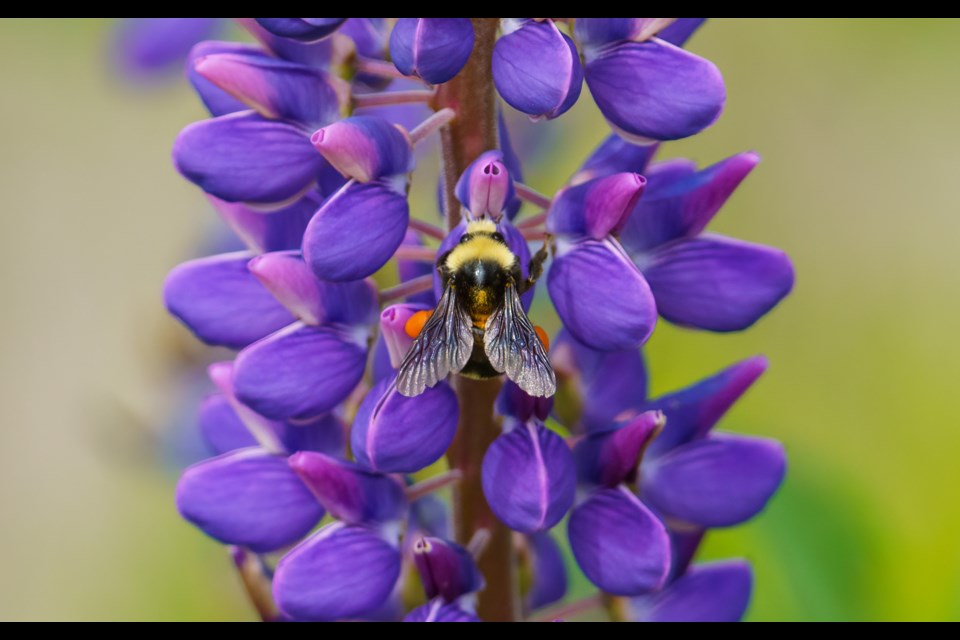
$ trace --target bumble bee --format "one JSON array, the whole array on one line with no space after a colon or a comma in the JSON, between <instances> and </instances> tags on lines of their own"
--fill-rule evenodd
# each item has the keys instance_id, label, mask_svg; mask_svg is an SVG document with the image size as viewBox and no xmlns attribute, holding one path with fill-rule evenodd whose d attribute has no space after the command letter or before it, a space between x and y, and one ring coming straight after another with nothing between
<instances>
[{"instance_id":1,"label":"bumble bee","mask_svg":"<svg viewBox=\"0 0 960 640\"><path fill-rule=\"evenodd\" d=\"M520 298L540 276L547 255L546 244L532 259L529 266L530 276L523 279L519 259L512 253L494 221L480 219L469 223L458 245L438 258L437 268L443 282L443 292L436 309L423 327L399 368L397 388L404 396L416 396L451 373L478 379L492 378L504 373L529 395L547 397L553 395L556 389L555 374L540 337L524 311Z\"/></svg>"}]
</instances>

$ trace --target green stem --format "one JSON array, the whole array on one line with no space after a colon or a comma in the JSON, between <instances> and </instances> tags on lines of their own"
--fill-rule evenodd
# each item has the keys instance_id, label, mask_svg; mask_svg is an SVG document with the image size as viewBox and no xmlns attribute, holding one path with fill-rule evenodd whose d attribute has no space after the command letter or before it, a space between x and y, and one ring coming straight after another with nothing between
<instances>
[{"instance_id":1,"label":"green stem","mask_svg":"<svg viewBox=\"0 0 960 640\"><path fill-rule=\"evenodd\" d=\"M457 541L466 545L479 529L489 530L489 541L477 561L486 581L486 588L479 594L478 613L484 621L517 621L520 616L516 560L511 531L494 516L483 494L481 482L481 464L487 448L500 433L500 425L492 407L503 383L500 379L474 380L457 376L452 380L461 407L457 436L448 453L449 465L463 474L454 491L454 514ZM452 80L439 88L434 106L438 108L451 107L457 112L457 117L441 130L444 201L448 230L454 229L461 221L460 206L454 192L458 177L482 152L498 148L496 102L491 70L492 53L499 19L472 18L475 35L474 49L464 69Z\"/></svg>"}]
</instances>

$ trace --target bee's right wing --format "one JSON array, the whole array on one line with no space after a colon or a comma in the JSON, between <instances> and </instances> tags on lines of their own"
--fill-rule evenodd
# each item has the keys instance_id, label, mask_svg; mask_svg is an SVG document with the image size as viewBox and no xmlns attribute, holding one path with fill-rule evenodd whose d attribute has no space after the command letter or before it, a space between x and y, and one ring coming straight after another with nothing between
<instances>
[{"instance_id":1,"label":"bee's right wing","mask_svg":"<svg viewBox=\"0 0 960 640\"><path fill-rule=\"evenodd\" d=\"M469 315L457 301L456 289L451 282L446 288L435 311L425 325L400 365L397 381L397 389L404 396L413 397L419 395L428 387L432 387L449 374L461 371L467 363L473 350L474 340L472 325Z\"/></svg>"},{"instance_id":2,"label":"bee's right wing","mask_svg":"<svg viewBox=\"0 0 960 640\"><path fill-rule=\"evenodd\" d=\"M549 358L533 326L528 319L515 286L511 284L506 287L503 304L488 318L485 328L484 347L491 365L497 372L503 372L525 392L532 397L550 397L556 392L556 380L555 373Z\"/></svg>"}]
</instances>

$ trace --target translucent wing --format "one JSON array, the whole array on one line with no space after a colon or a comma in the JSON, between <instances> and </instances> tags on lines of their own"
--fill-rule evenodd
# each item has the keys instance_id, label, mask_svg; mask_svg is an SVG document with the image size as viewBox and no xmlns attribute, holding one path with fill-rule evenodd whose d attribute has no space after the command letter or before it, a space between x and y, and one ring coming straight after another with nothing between
<instances>
[{"instance_id":1,"label":"translucent wing","mask_svg":"<svg viewBox=\"0 0 960 640\"><path fill-rule=\"evenodd\" d=\"M525 313L515 286L508 284L503 305L488 318L485 328L484 347L489 360L494 369L503 372L530 396L550 397L556 392L556 380L553 368L533 327Z\"/></svg>"},{"instance_id":2,"label":"translucent wing","mask_svg":"<svg viewBox=\"0 0 960 640\"><path fill-rule=\"evenodd\" d=\"M468 314L457 302L456 290L451 281L447 287L435 311L425 325L400 365L397 381L397 389L402 395L412 397L419 395L428 387L432 387L451 373L459 372L467 364L473 349L474 340L471 321Z\"/></svg>"}]
</instances>

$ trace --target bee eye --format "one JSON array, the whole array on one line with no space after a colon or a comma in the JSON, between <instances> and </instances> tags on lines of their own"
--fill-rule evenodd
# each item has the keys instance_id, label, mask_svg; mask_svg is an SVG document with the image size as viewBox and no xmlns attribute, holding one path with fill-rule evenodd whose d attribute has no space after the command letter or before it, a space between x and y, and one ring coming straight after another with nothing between
<instances>
[{"instance_id":1,"label":"bee eye","mask_svg":"<svg viewBox=\"0 0 960 640\"><path fill-rule=\"evenodd\" d=\"M501 233L497 232L492 233L492 238L497 241L505 244L506 242L504 237Z\"/></svg>"},{"instance_id":2,"label":"bee eye","mask_svg":"<svg viewBox=\"0 0 960 640\"><path fill-rule=\"evenodd\" d=\"M471 234L465 234L460 237L459 244L464 244L468 242L471 238Z\"/></svg>"}]
</instances>

